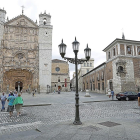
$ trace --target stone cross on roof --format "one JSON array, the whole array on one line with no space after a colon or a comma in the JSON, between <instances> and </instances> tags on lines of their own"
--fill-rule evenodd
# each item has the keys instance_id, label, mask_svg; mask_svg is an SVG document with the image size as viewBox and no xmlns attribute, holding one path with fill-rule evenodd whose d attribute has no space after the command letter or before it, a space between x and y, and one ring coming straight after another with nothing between
<instances>
[{"instance_id":1,"label":"stone cross on roof","mask_svg":"<svg viewBox=\"0 0 140 140\"><path fill-rule=\"evenodd\" d=\"M24 12L24 8L26 7L22 6L21 5L22 9L22 16Z\"/></svg>"}]
</instances>

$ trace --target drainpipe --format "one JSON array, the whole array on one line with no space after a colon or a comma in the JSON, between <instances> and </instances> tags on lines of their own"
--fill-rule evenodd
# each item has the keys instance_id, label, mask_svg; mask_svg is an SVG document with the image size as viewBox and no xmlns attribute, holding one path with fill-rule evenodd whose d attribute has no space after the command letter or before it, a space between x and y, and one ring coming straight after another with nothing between
<instances>
[{"instance_id":1,"label":"drainpipe","mask_svg":"<svg viewBox=\"0 0 140 140\"><path fill-rule=\"evenodd\" d=\"M105 67L106 63L105 62L104 69L105 75L104 75L105 87L105 95L106 93L106 71Z\"/></svg>"}]
</instances>

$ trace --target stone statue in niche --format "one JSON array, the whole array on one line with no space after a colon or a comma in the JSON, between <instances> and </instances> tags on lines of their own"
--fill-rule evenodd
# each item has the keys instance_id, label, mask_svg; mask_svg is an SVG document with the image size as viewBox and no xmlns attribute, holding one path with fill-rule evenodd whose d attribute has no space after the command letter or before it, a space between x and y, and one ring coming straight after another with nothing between
<instances>
[{"instance_id":1,"label":"stone statue in niche","mask_svg":"<svg viewBox=\"0 0 140 140\"><path fill-rule=\"evenodd\" d=\"M22 59L23 58L23 54L21 53L19 53L18 56L19 59Z\"/></svg>"}]
</instances>

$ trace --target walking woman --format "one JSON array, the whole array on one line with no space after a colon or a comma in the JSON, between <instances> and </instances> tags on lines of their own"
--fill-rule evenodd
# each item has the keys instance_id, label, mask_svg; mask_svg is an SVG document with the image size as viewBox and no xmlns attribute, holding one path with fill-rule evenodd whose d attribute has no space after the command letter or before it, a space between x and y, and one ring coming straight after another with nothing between
<instances>
[{"instance_id":1,"label":"walking woman","mask_svg":"<svg viewBox=\"0 0 140 140\"><path fill-rule=\"evenodd\" d=\"M20 114L21 116L21 109L23 104L23 100L20 93L19 93L17 98L15 98L13 105L15 105L15 108L17 112L17 116L18 118Z\"/></svg>"}]
</instances>

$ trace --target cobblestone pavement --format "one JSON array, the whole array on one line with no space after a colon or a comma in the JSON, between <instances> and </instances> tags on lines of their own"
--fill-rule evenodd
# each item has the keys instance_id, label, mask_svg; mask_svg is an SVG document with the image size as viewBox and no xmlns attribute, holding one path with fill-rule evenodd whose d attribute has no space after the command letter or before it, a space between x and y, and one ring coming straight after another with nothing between
<instances>
[{"instance_id":1,"label":"cobblestone pavement","mask_svg":"<svg viewBox=\"0 0 140 140\"><path fill-rule=\"evenodd\" d=\"M14 117L10 118L8 113L6 112L0 112L0 135L12 133L16 132L29 130L33 129L37 129L42 126L47 126L57 124L59 123L68 121L72 123L74 121L75 111L75 105L73 104L51 104L53 105L45 106L24 107L23 106L22 114L18 119L16 116L16 112L14 112ZM103 119L108 118L119 119L125 119L136 120L140 118L140 109L137 104L137 101L111 101L109 102L101 102L85 103L80 104L80 117L81 121L84 121L92 119Z\"/></svg>"}]
</instances>

